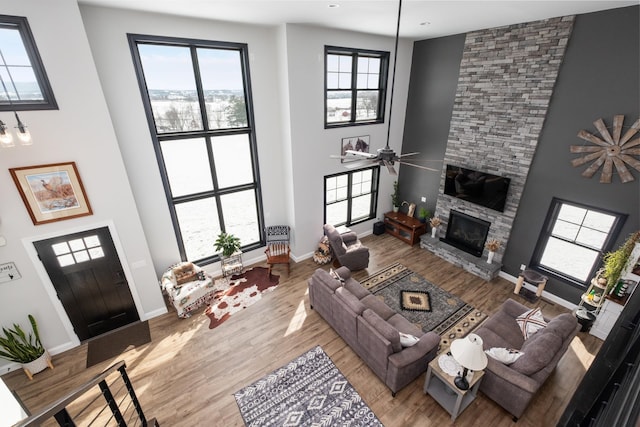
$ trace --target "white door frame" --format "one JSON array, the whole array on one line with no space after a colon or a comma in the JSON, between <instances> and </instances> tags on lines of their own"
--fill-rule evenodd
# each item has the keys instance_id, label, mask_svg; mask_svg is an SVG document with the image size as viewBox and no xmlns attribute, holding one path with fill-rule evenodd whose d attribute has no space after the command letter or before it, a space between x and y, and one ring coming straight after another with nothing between
<instances>
[{"instance_id":1,"label":"white door frame","mask_svg":"<svg viewBox=\"0 0 640 427\"><path fill-rule=\"evenodd\" d=\"M60 230L42 235L26 237L21 240L49 297L67 333L71 344L70 348L80 345L80 341L74 330L67 313L58 297L56 290L43 264L40 260L34 245L34 242L71 234L88 231L99 228L108 227L112 239L134 301L137 312L141 321L147 320L143 310L141 301L136 288L123 247L116 229L115 223L111 220L107 220L88 224L70 229Z\"/></svg>"}]
</instances>

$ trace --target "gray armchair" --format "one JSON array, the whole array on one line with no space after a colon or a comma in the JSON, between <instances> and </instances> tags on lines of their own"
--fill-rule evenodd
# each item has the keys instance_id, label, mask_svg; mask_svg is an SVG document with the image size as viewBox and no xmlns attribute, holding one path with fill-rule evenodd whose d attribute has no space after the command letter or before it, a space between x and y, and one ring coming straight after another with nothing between
<instances>
[{"instance_id":1,"label":"gray armchair","mask_svg":"<svg viewBox=\"0 0 640 427\"><path fill-rule=\"evenodd\" d=\"M369 259L369 252L368 248L362 245L354 232L340 234L332 224L324 224L324 233L327 237L332 250L333 255L338 262L352 271L364 269L368 267Z\"/></svg>"}]
</instances>

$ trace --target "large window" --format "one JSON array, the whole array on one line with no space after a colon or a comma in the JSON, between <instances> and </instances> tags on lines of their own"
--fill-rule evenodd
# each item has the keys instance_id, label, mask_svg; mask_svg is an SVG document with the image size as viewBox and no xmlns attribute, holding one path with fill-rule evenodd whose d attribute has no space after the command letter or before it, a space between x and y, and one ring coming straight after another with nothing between
<instances>
[{"instance_id":1,"label":"large window","mask_svg":"<svg viewBox=\"0 0 640 427\"><path fill-rule=\"evenodd\" d=\"M246 45L229 43L135 35L128 35L162 176L182 258L202 263L218 260L213 244L220 232L230 233L240 238L243 249L253 249L264 243L262 206L258 176L257 153L253 121Z\"/></svg>"},{"instance_id":2,"label":"large window","mask_svg":"<svg viewBox=\"0 0 640 427\"><path fill-rule=\"evenodd\" d=\"M325 46L325 128L331 127L360 124L380 123L384 121L384 107L385 103L389 56L388 52L371 51Z\"/></svg>"},{"instance_id":3,"label":"large window","mask_svg":"<svg viewBox=\"0 0 640 427\"><path fill-rule=\"evenodd\" d=\"M325 222L335 226L344 225L348 226L353 224L375 218L377 201L379 177L379 167L374 167L346 172L325 177Z\"/></svg>"},{"instance_id":4,"label":"large window","mask_svg":"<svg viewBox=\"0 0 640 427\"><path fill-rule=\"evenodd\" d=\"M0 15L0 111L57 109L57 105L38 52L26 18L13 16Z\"/></svg>"},{"instance_id":5,"label":"large window","mask_svg":"<svg viewBox=\"0 0 640 427\"><path fill-rule=\"evenodd\" d=\"M553 198L552 202L540 237L534 255L532 265L547 272L564 281L579 286L586 286L595 273L600 264L602 254L610 250L627 215Z\"/></svg>"}]
</instances>

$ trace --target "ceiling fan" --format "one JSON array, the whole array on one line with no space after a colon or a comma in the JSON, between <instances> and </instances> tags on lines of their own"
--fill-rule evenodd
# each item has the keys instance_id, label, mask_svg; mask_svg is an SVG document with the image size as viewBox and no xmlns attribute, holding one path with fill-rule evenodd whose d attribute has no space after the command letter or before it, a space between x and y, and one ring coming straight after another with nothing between
<instances>
[{"instance_id":1,"label":"ceiling fan","mask_svg":"<svg viewBox=\"0 0 640 427\"><path fill-rule=\"evenodd\" d=\"M354 161L343 164L347 168L357 168L375 164L386 167L390 174L398 175L393 165L397 163L436 172L441 172L441 170L407 162L405 158L419 154L418 152L408 153L398 155L389 146L391 117L393 102L396 68L399 34L400 23L402 4L402 0L399 0L398 16L395 42L394 61L392 78L391 93L389 111L389 123L387 131L387 139L385 147L377 150L377 154L369 153L353 150L346 150L345 155L339 156L332 155L331 158L348 159L358 158ZM431 161L442 162L439 160L426 160Z\"/></svg>"}]
</instances>

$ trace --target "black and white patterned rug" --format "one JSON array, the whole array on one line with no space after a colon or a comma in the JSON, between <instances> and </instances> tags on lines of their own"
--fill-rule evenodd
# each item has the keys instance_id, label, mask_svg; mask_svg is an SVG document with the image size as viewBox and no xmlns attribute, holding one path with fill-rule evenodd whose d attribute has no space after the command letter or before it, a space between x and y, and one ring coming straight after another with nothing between
<instances>
[{"instance_id":1,"label":"black and white patterned rug","mask_svg":"<svg viewBox=\"0 0 640 427\"><path fill-rule=\"evenodd\" d=\"M246 426L348 426L352 427L383 426L376 416L319 345L306 353L261 379L235 393L235 398Z\"/></svg>"}]
</instances>

